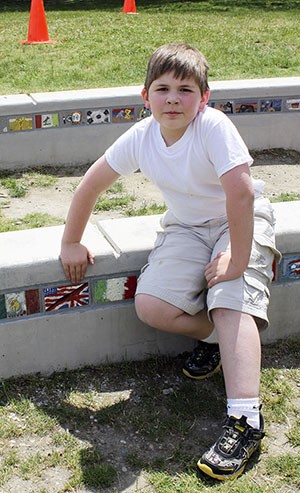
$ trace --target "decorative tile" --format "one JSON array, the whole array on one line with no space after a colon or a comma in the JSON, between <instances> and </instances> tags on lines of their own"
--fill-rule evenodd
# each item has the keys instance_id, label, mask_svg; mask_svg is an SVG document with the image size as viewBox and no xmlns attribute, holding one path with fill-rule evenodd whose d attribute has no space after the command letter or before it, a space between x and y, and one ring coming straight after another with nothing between
<instances>
[{"instance_id":1,"label":"decorative tile","mask_svg":"<svg viewBox=\"0 0 300 493\"><path fill-rule=\"evenodd\" d=\"M258 110L258 101L256 100L242 100L244 101L240 101L236 102L235 111L235 113L250 113L257 112Z\"/></svg>"},{"instance_id":2,"label":"decorative tile","mask_svg":"<svg viewBox=\"0 0 300 493\"><path fill-rule=\"evenodd\" d=\"M93 110L91 109L87 110L86 117L86 122L88 125L97 124L101 124L110 123L110 110L106 108L102 109Z\"/></svg>"},{"instance_id":3,"label":"decorative tile","mask_svg":"<svg viewBox=\"0 0 300 493\"><path fill-rule=\"evenodd\" d=\"M32 130L33 128L33 116L18 116L20 117L9 118L9 129L11 132L24 131Z\"/></svg>"},{"instance_id":4,"label":"decorative tile","mask_svg":"<svg viewBox=\"0 0 300 493\"><path fill-rule=\"evenodd\" d=\"M287 282L287 281L300 280L300 253L299 255L289 256L285 256L283 257L281 266L282 272L281 280Z\"/></svg>"},{"instance_id":5,"label":"decorative tile","mask_svg":"<svg viewBox=\"0 0 300 493\"><path fill-rule=\"evenodd\" d=\"M2 294L0 296L0 319L4 319L7 318L7 313L6 309L5 296L6 295Z\"/></svg>"},{"instance_id":6,"label":"decorative tile","mask_svg":"<svg viewBox=\"0 0 300 493\"><path fill-rule=\"evenodd\" d=\"M7 133L8 131L8 126L7 119L3 117L0 117L0 133Z\"/></svg>"},{"instance_id":7,"label":"decorative tile","mask_svg":"<svg viewBox=\"0 0 300 493\"><path fill-rule=\"evenodd\" d=\"M151 116L152 113L150 109L148 109L144 106L140 107L139 106L136 110L137 117L137 121L139 121L150 116Z\"/></svg>"},{"instance_id":8,"label":"decorative tile","mask_svg":"<svg viewBox=\"0 0 300 493\"><path fill-rule=\"evenodd\" d=\"M229 114L233 114L234 112L234 105L233 101L224 100L222 101L213 101L209 103L209 107L210 106L223 112L224 113Z\"/></svg>"},{"instance_id":9,"label":"decorative tile","mask_svg":"<svg viewBox=\"0 0 300 493\"><path fill-rule=\"evenodd\" d=\"M282 109L282 100L280 99L269 99L267 100L265 99L260 101L260 112L280 112Z\"/></svg>"},{"instance_id":10,"label":"decorative tile","mask_svg":"<svg viewBox=\"0 0 300 493\"><path fill-rule=\"evenodd\" d=\"M61 118L63 125L70 126L75 126L79 125L84 122L83 121L82 112L80 111L68 111L70 112L66 112L62 113Z\"/></svg>"},{"instance_id":11,"label":"decorative tile","mask_svg":"<svg viewBox=\"0 0 300 493\"><path fill-rule=\"evenodd\" d=\"M276 259L274 259L272 264L272 268L273 276L272 282L275 282L277 279L277 263Z\"/></svg>"},{"instance_id":12,"label":"decorative tile","mask_svg":"<svg viewBox=\"0 0 300 493\"><path fill-rule=\"evenodd\" d=\"M112 110L112 122L115 123L120 123L134 121L135 117L134 110L134 108L116 108Z\"/></svg>"},{"instance_id":13,"label":"decorative tile","mask_svg":"<svg viewBox=\"0 0 300 493\"><path fill-rule=\"evenodd\" d=\"M67 309L79 307L84 306L89 304L89 287L88 283L81 283L83 284L70 285L66 286L52 287L44 288L43 292L44 294L44 301L45 311L50 311L62 309Z\"/></svg>"},{"instance_id":14,"label":"decorative tile","mask_svg":"<svg viewBox=\"0 0 300 493\"><path fill-rule=\"evenodd\" d=\"M133 299L135 293L137 280L137 276L126 276L128 277L123 277L99 280L95 282L94 289L94 299L96 304L102 303L106 303L124 300Z\"/></svg>"},{"instance_id":15,"label":"decorative tile","mask_svg":"<svg viewBox=\"0 0 300 493\"><path fill-rule=\"evenodd\" d=\"M35 115L35 127L39 129L50 128L59 126L59 118L58 113L49 113L47 114Z\"/></svg>"},{"instance_id":16,"label":"decorative tile","mask_svg":"<svg viewBox=\"0 0 300 493\"><path fill-rule=\"evenodd\" d=\"M285 105L287 110L290 111L300 111L300 98L294 98L292 99L287 99Z\"/></svg>"},{"instance_id":17,"label":"decorative tile","mask_svg":"<svg viewBox=\"0 0 300 493\"><path fill-rule=\"evenodd\" d=\"M133 276L128 276L125 285L124 299L133 299L135 295L137 284L137 276L135 275L131 275Z\"/></svg>"},{"instance_id":18,"label":"decorative tile","mask_svg":"<svg viewBox=\"0 0 300 493\"><path fill-rule=\"evenodd\" d=\"M27 290L25 293L26 307L26 311L28 315L39 313L40 313L40 303L39 290L37 289L30 289L32 290Z\"/></svg>"},{"instance_id":19,"label":"decorative tile","mask_svg":"<svg viewBox=\"0 0 300 493\"><path fill-rule=\"evenodd\" d=\"M13 318L25 315L26 313L26 303L25 292L23 291L19 291L21 292L16 292L5 294L5 303L7 315L8 318Z\"/></svg>"}]
</instances>

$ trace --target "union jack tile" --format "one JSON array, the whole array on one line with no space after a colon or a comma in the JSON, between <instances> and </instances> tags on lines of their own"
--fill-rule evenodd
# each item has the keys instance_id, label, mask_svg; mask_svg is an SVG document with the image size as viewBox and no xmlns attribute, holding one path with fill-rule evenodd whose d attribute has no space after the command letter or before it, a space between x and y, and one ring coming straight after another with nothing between
<instances>
[{"instance_id":1,"label":"union jack tile","mask_svg":"<svg viewBox=\"0 0 300 493\"><path fill-rule=\"evenodd\" d=\"M62 286L56 287L50 287L44 288L44 306L46 312L51 311L63 309L68 309L80 307L84 306L89 305L89 287L88 283L82 283L82 284Z\"/></svg>"}]
</instances>

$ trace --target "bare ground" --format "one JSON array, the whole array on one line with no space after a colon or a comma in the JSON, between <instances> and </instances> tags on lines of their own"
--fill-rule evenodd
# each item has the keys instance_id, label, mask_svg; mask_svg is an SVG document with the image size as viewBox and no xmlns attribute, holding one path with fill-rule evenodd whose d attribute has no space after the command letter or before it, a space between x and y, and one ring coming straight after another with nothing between
<instances>
[{"instance_id":1,"label":"bare ground","mask_svg":"<svg viewBox=\"0 0 300 493\"><path fill-rule=\"evenodd\" d=\"M10 218L22 218L27 214L36 212L47 213L53 216L65 219L70 205L75 188L84 174L84 168L67 170L49 169L49 173L54 172L57 176L57 181L55 185L47 189L32 188L24 198L10 198L4 190L0 188L0 201L5 202L5 206L1 209L4 215ZM254 162L252 169L252 177L261 179L266 182L265 193L268 197L277 196L281 193L295 193L300 194L300 153L295 151L279 150L253 152ZM120 178L124 185L124 193L135 196L135 200L130 205L136 209L146 204L150 205L152 203L163 204L162 196L156 187L141 173L136 173L128 177ZM124 217L124 212L120 209L111 211L100 212L91 216L91 222L103 219L119 217Z\"/></svg>"}]
</instances>

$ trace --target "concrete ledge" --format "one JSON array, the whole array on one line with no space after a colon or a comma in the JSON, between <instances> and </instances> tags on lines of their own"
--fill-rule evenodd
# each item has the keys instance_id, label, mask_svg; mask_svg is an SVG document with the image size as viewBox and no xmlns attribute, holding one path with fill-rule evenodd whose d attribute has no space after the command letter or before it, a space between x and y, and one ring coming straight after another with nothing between
<instances>
[{"instance_id":1,"label":"concrete ledge","mask_svg":"<svg viewBox=\"0 0 300 493\"><path fill-rule=\"evenodd\" d=\"M143 86L128 86L130 87L103 88L87 90L0 96L0 145L1 151L0 170L9 170L21 168L48 166L78 166L92 163L124 132L134 123L149 114L144 107L140 93ZM211 82L211 96L209 105L224 111L234 122L249 148L253 150L280 148L300 150L299 128L300 124L300 77L261 79Z\"/></svg>"},{"instance_id":2,"label":"concrete ledge","mask_svg":"<svg viewBox=\"0 0 300 493\"><path fill-rule=\"evenodd\" d=\"M88 268L86 279L80 285L70 286L66 281L58 257L63 226L44 228L0 234L0 276L1 280L0 301L0 378L38 372L45 373L114 361L141 359L156 354L175 354L192 348L195 343L187 338L162 333L146 326L137 319L134 309L133 300L136 279L139 271L146 261L160 227L159 216L153 216L99 221L98 227L88 224L83 241L94 251L96 263ZM300 228L296 219L300 214L300 201L273 204L277 220L276 227L277 244L283 255L283 260L276 268L276 275L271 287L270 328L261 335L264 344L299 333L300 317Z\"/></svg>"}]
</instances>

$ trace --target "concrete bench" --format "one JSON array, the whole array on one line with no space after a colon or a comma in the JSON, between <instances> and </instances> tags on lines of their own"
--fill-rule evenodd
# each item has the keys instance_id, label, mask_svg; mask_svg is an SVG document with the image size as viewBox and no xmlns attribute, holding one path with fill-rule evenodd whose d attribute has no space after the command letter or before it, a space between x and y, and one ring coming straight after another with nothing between
<instances>
[{"instance_id":1,"label":"concrete bench","mask_svg":"<svg viewBox=\"0 0 300 493\"><path fill-rule=\"evenodd\" d=\"M102 363L142 359L154 354L168 354L173 355L193 347L195 343L188 338L163 333L155 330L140 322L135 313L133 299L139 269L144 265L152 248L159 225L159 216L141 217L101 221L95 226L88 223L83 240L95 254L95 265L89 267L84 282L79 285L72 286L66 281L59 259L60 242L63 226L11 232L0 234L0 378L40 372L44 374L89 365L98 365ZM264 344L299 333L300 319L300 227L298 219L300 215L300 201L273 204L277 220L276 229L277 245L283 255L282 263L276 266L276 276L271 287L270 328L261 335Z\"/></svg>"},{"instance_id":2,"label":"concrete bench","mask_svg":"<svg viewBox=\"0 0 300 493\"><path fill-rule=\"evenodd\" d=\"M141 97L142 86L121 87L11 95L0 95L0 170L9 170L54 166L65 167L86 165L93 162L121 135L133 124L148 115ZM287 77L245 80L210 81L211 94L209 105L225 112L238 128L249 149L253 150L277 148L300 150L299 128L300 120L300 77Z\"/></svg>"}]
</instances>

